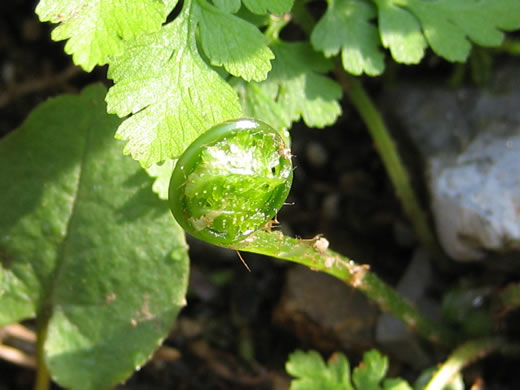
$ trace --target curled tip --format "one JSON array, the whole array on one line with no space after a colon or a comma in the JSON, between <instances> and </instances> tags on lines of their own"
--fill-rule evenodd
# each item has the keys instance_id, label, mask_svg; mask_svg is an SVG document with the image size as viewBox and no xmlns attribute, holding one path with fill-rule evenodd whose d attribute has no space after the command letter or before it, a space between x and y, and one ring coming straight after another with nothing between
<instances>
[{"instance_id":1,"label":"curled tip","mask_svg":"<svg viewBox=\"0 0 520 390\"><path fill-rule=\"evenodd\" d=\"M222 246L231 246L241 241L272 219L283 205L288 195L292 182L292 166L290 150L283 137L275 130L263 122L252 119L237 119L217 125L205 132L188 147L178 161L171 178L169 190L169 205L174 216L180 225L190 234L205 241Z\"/></svg>"}]
</instances>

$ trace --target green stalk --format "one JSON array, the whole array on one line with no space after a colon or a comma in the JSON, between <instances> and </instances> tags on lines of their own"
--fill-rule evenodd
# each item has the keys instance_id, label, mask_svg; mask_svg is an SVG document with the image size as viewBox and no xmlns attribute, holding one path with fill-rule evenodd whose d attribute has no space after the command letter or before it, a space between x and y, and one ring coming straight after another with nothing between
<instances>
[{"instance_id":1,"label":"green stalk","mask_svg":"<svg viewBox=\"0 0 520 390\"><path fill-rule=\"evenodd\" d=\"M279 34L284 27L290 22L291 15L288 14L280 16L274 15L270 15L268 24L266 29L264 33L267 39L267 44L270 44L279 40Z\"/></svg>"},{"instance_id":2,"label":"green stalk","mask_svg":"<svg viewBox=\"0 0 520 390\"><path fill-rule=\"evenodd\" d=\"M488 338L486 339L476 340L470 341L458 347L440 367L435 373L424 389L425 390L442 390L445 386L449 384L453 377L465 367L476 360L482 358L491 353L504 347L505 341L499 338Z\"/></svg>"},{"instance_id":3,"label":"green stalk","mask_svg":"<svg viewBox=\"0 0 520 390\"><path fill-rule=\"evenodd\" d=\"M382 116L376 107L358 79L348 76L343 70L338 67L335 71L336 76L350 100L359 113L372 137L376 146L377 151L381 158L405 213L411 221L418 236L421 242L434 253L441 255L442 251L439 247L429 224L427 215L421 206L412 187L408 173L399 155L397 146L391 136L383 120Z\"/></svg>"},{"instance_id":4,"label":"green stalk","mask_svg":"<svg viewBox=\"0 0 520 390\"><path fill-rule=\"evenodd\" d=\"M44 345L47 335L48 317L44 316L45 320L39 321L38 327L36 347L36 353L37 369L34 390L49 390L50 386L50 378L48 370L45 362L44 355Z\"/></svg>"},{"instance_id":5,"label":"green stalk","mask_svg":"<svg viewBox=\"0 0 520 390\"><path fill-rule=\"evenodd\" d=\"M360 265L348 258L326 248L326 240L318 237L308 240L298 239L287 237L280 232L257 231L242 242L232 248L237 250L261 254L302 264L314 270L325 272L339 279L362 292L377 303L382 310L390 313L401 320L411 328L433 343L450 346L458 339L452 331L424 316L415 305L399 295L395 290L369 271L369 265Z\"/></svg>"}]
</instances>

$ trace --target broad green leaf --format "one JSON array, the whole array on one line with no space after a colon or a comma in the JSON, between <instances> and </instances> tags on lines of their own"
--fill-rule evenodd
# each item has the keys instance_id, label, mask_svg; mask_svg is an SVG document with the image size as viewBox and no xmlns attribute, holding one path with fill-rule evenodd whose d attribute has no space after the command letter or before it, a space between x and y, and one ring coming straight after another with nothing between
<instances>
[{"instance_id":1,"label":"broad green leaf","mask_svg":"<svg viewBox=\"0 0 520 390\"><path fill-rule=\"evenodd\" d=\"M343 354L334 354L326 365L322 358L317 352L313 351L308 352L296 351L289 356L289 360L286 364L286 371L295 378L291 381L290 390L354 390L350 382L350 371L349 362Z\"/></svg>"},{"instance_id":2,"label":"broad green leaf","mask_svg":"<svg viewBox=\"0 0 520 390\"><path fill-rule=\"evenodd\" d=\"M22 126L0 141L0 180L3 184L0 207L0 323L5 324L39 316L40 323L48 320L48 333L44 344L45 358L53 378L66 388L88 390L107 388L127 378L135 368L143 364L167 334L184 300L187 284L188 263L183 232L174 222L166 206L151 190L151 180L135 161L121 154L121 143L113 139L113 134L120 121L117 117L108 115L103 100L106 90L100 85L87 88L78 96L64 96L49 100L32 112Z\"/></svg>"},{"instance_id":3,"label":"broad green leaf","mask_svg":"<svg viewBox=\"0 0 520 390\"><path fill-rule=\"evenodd\" d=\"M323 52L328 57L335 55L341 51L342 62L345 70L355 75L365 74L372 76L381 74L384 69L384 53L379 49L380 43L377 29L370 21L377 15L374 6L367 2L352 0L329 0L326 12L316 25L311 35L311 42L314 48Z\"/></svg>"},{"instance_id":4,"label":"broad green leaf","mask_svg":"<svg viewBox=\"0 0 520 390\"><path fill-rule=\"evenodd\" d=\"M158 195L160 199L167 200L169 195L169 185L171 176L177 160L170 160L170 159L158 164L154 164L146 168L145 168L149 176L155 179L152 188L153 192L154 192Z\"/></svg>"},{"instance_id":5,"label":"broad green leaf","mask_svg":"<svg viewBox=\"0 0 520 390\"><path fill-rule=\"evenodd\" d=\"M276 58L273 64L273 68L267 81L276 83L279 87L277 101L291 121L298 121L301 117L309 127L324 127L333 123L341 113L341 108L338 102L342 95L342 88L335 82L323 74L331 70L331 63L317 53L306 43L295 43L277 42L272 48Z\"/></svg>"},{"instance_id":6,"label":"broad green leaf","mask_svg":"<svg viewBox=\"0 0 520 390\"><path fill-rule=\"evenodd\" d=\"M380 384L386 374L388 367L388 358L382 355L376 350L373 349L364 353L362 363L353 370L352 379L354 384L357 389L370 390L381 390Z\"/></svg>"},{"instance_id":7,"label":"broad green leaf","mask_svg":"<svg viewBox=\"0 0 520 390\"><path fill-rule=\"evenodd\" d=\"M266 78L271 66L270 60L275 57L266 44L264 35L253 25L238 17L222 11L215 7L209 6L206 2L204 7L196 8L199 12L198 16L200 27L201 44L212 65L222 66L231 74L249 81L253 80L260 81Z\"/></svg>"},{"instance_id":8,"label":"broad green leaf","mask_svg":"<svg viewBox=\"0 0 520 390\"><path fill-rule=\"evenodd\" d=\"M413 390L413 389L409 384L408 382L400 378L392 378L390 379L386 379L383 384L383 390Z\"/></svg>"},{"instance_id":9,"label":"broad green leaf","mask_svg":"<svg viewBox=\"0 0 520 390\"><path fill-rule=\"evenodd\" d=\"M239 94L241 103L245 114L262 120L279 130L290 127L293 121L298 121L301 117L308 126L320 128L334 123L341 112L341 107L338 102L342 95L342 89L336 82L324 75L332 66L331 62L315 51L307 43L289 43L280 41L273 44L272 49L276 57L273 63L273 68L266 80L260 83L251 82L247 84L235 80L231 82Z\"/></svg>"},{"instance_id":10,"label":"broad green leaf","mask_svg":"<svg viewBox=\"0 0 520 390\"><path fill-rule=\"evenodd\" d=\"M163 4L165 5L164 10L164 17L166 18L173 10L179 1L180 0L162 0Z\"/></svg>"},{"instance_id":11,"label":"broad green leaf","mask_svg":"<svg viewBox=\"0 0 520 390\"><path fill-rule=\"evenodd\" d=\"M236 13L240 8L241 4L241 0L213 0L213 3L219 8L227 12Z\"/></svg>"},{"instance_id":12,"label":"broad green leaf","mask_svg":"<svg viewBox=\"0 0 520 390\"><path fill-rule=\"evenodd\" d=\"M117 132L117 137L128 141L124 151L141 162L145 166L179 156L191 142L207 129L220 122L241 116L241 111L237 96L233 89L213 70L201 58L197 48L196 35L199 11L191 9L199 5L186 0L181 14L171 23L163 27L159 32L140 36L126 47L126 51L111 62L108 76L114 80L115 84L109 91L106 98L109 112L122 116L133 114L122 123Z\"/></svg>"},{"instance_id":13,"label":"broad green leaf","mask_svg":"<svg viewBox=\"0 0 520 390\"><path fill-rule=\"evenodd\" d=\"M379 384L385 377L389 361L376 350L370 350L364 354L362 362L353 371L352 377L353 387L350 376L350 368L348 360L342 353L335 353L326 364L320 355L313 351L306 353L298 351L291 354L286 365L286 371L295 378L291 381L290 390L409 390L413 390L405 380L398 378L385 379L383 387Z\"/></svg>"},{"instance_id":14,"label":"broad green leaf","mask_svg":"<svg viewBox=\"0 0 520 390\"><path fill-rule=\"evenodd\" d=\"M294 0L242 0L243 4L252 12L260 15L265 14L269 12L279 15L289 12L293 6Z\"/></svg>"},{"instance_id":15,"label":"broad green leaf","mask_svg":"<svg viewBox=\"0 0 520 390\"><path fill-rule=\"evenodd\" d=\"M276 101L279 89L279 84L272 82L265 82L261 83L251 82L247 83L239 79L233 79L231 83L239 95L241 105L245 116L255 118L259 118L277 130L288 129L291 125L291 121L288 116L284 111L282 106Z\"/></svg>"},{"instance_id":16,"label":"broad green leaf","mask_svg":"<svg viewBox=\"0 0 520 390\"><path fill-rule=\"evenodd\" d=\"M261 27L266 26L269 24L271 16L270 14L260 14L262 15L252 13L249 9L245 7L241 7L237 13L237 16L258 27Z\"/></svg>"},{"instance_id":17,"label":"broad green leaf","mask_svg":"<svg viewBox=\"0 0 520 390\"><path fill-rule=\"evenodd\" d=\"M87 71L91 71L95 65L107 64L109 57L120 52L123 46L123 41L133 39L140 34L158 30L166 18L168 9L161 0L40 0L36 12L41 20L60 24L52 31L52 39L56 41L68 39L65 48L66 53L71 54L75 63ZM177 1L168 0L167 7L173 7Z\"/></svg>"},{"instance_id":18,"label":"broad green leaf","mask_svg":"<svg viewBox=\"0 0 520 390\"><path fill-rule=\"evenodd\" d=\"M407 64L418 64L423 57L427 43L421 31L421 27L417 19L411 13L404 9L394 5L391 0L374 0L378 8L378 14L380 34L382 43L385 48L389 48L395 61Z\"/></svg>"},{"instance_id":19,"label":"broad green leaf","mask_svg":"<svg viewBox=\"0 0 520 390\"><path fill-rule=\"evenodd\" d=\"M372 0L377 7L379 34L384 47L390 49L393 58L398 62L409 64L416 64L423 58L425 49L429 44L435 53L450 61L465 61L471 49L472 42L482 46L492 47L500 45L504 37L504 31L510 31L520 28L520 2L516 0ZM377 28L372 22L375 16L374 8L369 1L351 0L328 0L328 8L311 35L311 42L315 48L324 52L327 57L341 53L344 69L357 76L363 73L370 75L379 75L384 69L383 54L378 47L380 43Z\"/></svg>"},{"instance_id":20,"label":"broad green leaf","mask_svg":"<svg viewBox=\"0 0 520 390\"><path fill-rule=\"evenodd\" d=\"M423 33L434 52L450 61L465 61L471 49L471 42L484 46L498 46L502 41L504 37L503 31L508 31L520 28L520 1L516 0L437 0L433 1L417 0L392 0L394 4L407 9L416 16L422 26Z\"/></svg>"}]
</instances>

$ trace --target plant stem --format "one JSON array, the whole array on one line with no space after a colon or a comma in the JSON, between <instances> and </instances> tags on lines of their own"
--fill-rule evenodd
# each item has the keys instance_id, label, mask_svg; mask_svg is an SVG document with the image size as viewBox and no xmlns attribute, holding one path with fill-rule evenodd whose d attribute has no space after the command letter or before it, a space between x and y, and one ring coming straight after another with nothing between
<instances>
[{"instance_id":1,"label":"plant stem","mask_svg":"<svg viewBox=\"0 0 520 390\"><path fill-rule=\"evenodd\" d=\"M328 249L320 248L319 241L325 239L318 237L308 240L286 237L280 232L257 231L232 249L261 254L302 264L314 270L322 271L335 277L366 294L371 299L375 301L383 311L389 312L427 339L436 344L453 345L457 339L456 335L450 330L426 317L410 302L398 294L395 290L369 271L369 266L357 264L348 258Z\"/></svg>"},{"instance_id":2,"label":"plant stem","mask_svg":"<svg viewBox=\"0 0 520 390\"><path fill-rule=\"evenodd\" d=\"M470 341L458 347L440 367L435 373L424 389L425 390L442 390L453 378L460 371L466 366L478 359L480 359L493 352L504 347L505 341L500 338L488 338L484 339Z\"/></svg>"},{"instance_id":3,"label":"plant stem","mask_svg":"<svg viewBox=\"0 0 520 390\"><path fill-rule=\"evenodd\" d=\"M291 15L287 14L280 16L274 15L270 15L269 22L264 34L267 38L267 44L278 41L279 37L279 34L284 27L290 22Z\"/></svg>"},{"instance_id":4,"label":"plant stem","mask_svg":"<svg viewBox=\"0 0 520 390\"><path fill-rule=\"evenodd\" d=\"M439 247L429 224L427 215L421 206L413 190L407 170L399 155L397 147L386 126L380 113L358 79L348 76L341 68L337 67L335 71L336 76L350 100L357 110L365 123L375 143L378 152L382 160L406 215L410 219L419 238L422 243L435 254L442 254L442 250Z\"/></svg>"},{"instance_id":5,"label":"plant stem","mask_svg":"<svg viewBox=\"0 0 520 390\"><path fill-rule=\"evenodd\" d=\"M44 345L47 335L47 331L48 319L45 315L43 320L39 322L38 327L36 347L36 355L37 365L36 378L34 388L34 390L48 390L50 387L50 378L48 370L45 362L44 355Z\"/></svg>"}]
</instances>

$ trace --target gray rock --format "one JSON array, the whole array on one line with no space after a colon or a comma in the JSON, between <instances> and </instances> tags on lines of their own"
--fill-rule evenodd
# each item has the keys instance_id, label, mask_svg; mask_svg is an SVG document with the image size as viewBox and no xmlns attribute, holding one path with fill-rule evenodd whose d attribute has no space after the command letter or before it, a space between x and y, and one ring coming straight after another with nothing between
<instances>
[{"instance_id":1,"label":"gray rock","mask_svg":"<svg viewBox=\"0 0 520 390\"><path fill-rule=\"evenodd\" d=\"M401 86L391 92L385 99L387 105L407 131L423 157L430 194L432 211L441 245L453 259L461 261L483 260L490 254L502 254L520 251L520 65L512 64L496 70L495 79L487 89L467 88L452 89L415 84Z\"/></svg>"}]
</instances>

